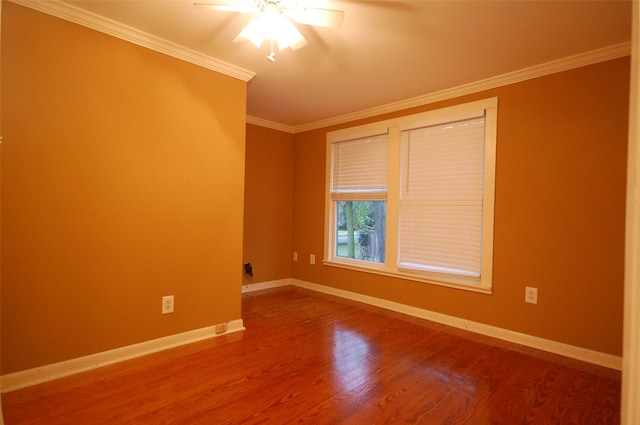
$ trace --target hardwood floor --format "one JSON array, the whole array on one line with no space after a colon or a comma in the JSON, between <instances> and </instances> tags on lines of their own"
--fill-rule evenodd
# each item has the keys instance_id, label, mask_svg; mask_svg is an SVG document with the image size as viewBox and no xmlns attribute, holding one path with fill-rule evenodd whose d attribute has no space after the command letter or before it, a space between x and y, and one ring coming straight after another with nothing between
<instances>
[{"instance_id":1,"label":"hardwood floor","mask_svg":"<svg viewBox=\"0 0 640 425\"><path fill-rule=\"evenodd\" d=\"M619 424L620 373L610 370L356 303L296 288L278 288L243 295L243 317L247 330L151 355L3 395L5 424L282 424L299 423L324 424Z\"/></svg>"}]
</instances>

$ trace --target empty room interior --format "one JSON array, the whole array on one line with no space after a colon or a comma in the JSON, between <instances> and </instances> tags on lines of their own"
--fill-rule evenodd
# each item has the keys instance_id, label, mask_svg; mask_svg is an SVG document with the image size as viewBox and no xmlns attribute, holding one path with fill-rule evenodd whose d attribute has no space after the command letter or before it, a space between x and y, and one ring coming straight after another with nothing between
<instances>
[{"instance_id":1,"label":"empty room interior","mask_svg":"<svg viewBox=\"0 0 640 425\"><path fill-rule=\"evenodd\" d=\"M1 4L1 258L0 365L4 424L254 423L451 424L638 424L638 231L637 190L638 1L247 1L3 0ZM248 32L266 16L287 28L291 41L267 26L257 43Z\"/></svg>"}]
</instances>

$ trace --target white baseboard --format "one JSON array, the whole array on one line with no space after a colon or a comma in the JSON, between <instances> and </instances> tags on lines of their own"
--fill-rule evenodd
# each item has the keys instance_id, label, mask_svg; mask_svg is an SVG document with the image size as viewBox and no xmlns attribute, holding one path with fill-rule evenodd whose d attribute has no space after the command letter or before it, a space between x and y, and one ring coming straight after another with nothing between
<instances>
[{"instance_id":1,"label":"white baseboard","mask_svg":"<svg viewBox=\"0 0 640 425\"><path fill-rule=\"evenodd\" d=\"M222 335L244 330L243 319L238 319L227 322L227 331L216 335L215 325L164 337L107 351L48 365L8 374L1 376L1 392L3 393L23 388L108 365L187 344Z\"/></svg>"},{"instance_id":2,"label":"white baseboard","mask_svg":"<svg viewBox=\"0 0 640 425\"><path fill-rule=\"evenodd\" d=\"M242 293L252 292L267 289L279 287L292 285L292 278L287 278L283 279L263 282L252 284L246 284L242 286Z\"/></svg>"},{"instance_id":3,"label":"white baseboard","mask_svg":"<svg viewBox=\"0 0 640 425\"><path fill-rule=\"evenodd\" d=\"M612 355L570 345L493 326L471 321L448 315L406 305L374 297L296 279L292 279L292 285L363 303L423 319L503 340L582 361L616 370L622 370L622 357Z\"/></svg>"},{"instance_id":4,"label":"white baseboard","mask_svg":"<svg viewBox=\"0 0 640 425\"><path fill-rule=\"evenodd\" d=\"M461 329L511 342L616 370L622 370L622 358L620 357L488 325L459 318L374 297L291 278L242 286L243 293L291 285L359 302ZM2 393L19 389L134 358L217 336L244 330L242 318L227 323L227 331L222 334L215 334L215 325L128 346L62 362L8 374L2 376L0 386Z\"/></svg>"}]
</instances>

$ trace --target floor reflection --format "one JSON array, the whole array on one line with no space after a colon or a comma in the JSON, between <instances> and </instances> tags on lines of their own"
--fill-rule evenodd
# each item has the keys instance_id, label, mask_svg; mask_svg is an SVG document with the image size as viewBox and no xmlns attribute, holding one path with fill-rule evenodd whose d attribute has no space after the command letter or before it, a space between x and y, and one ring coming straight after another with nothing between
<instances>
[{"instance_id":1,"label":"floor reflection","mask_svg":"<svg viewBox=\"0 0 640 425\"><path fill-rule=\"evenodd\" d=\"M333 353L334 379L340 390L346 392L351 392L361 385L371 381L370 344L366 339L355 331L346 329L338 325L333 329Z\"/></svg>"},{"instance_id":2,"label":"floor reflection","mask_svg":"<svg viewBox=\"0 0 640 425\"><path fill-rule=\"evenodd\" d=\"M485 383L475 375L466 373L471 367L486 363L492 363L491 359L475 359L470 365L456 360L469 350L465 345L453 346L446 356L441 353L431 351L429 339L414 341L407 346L398 346L391 350L387 344L383 349L377 343L354 330L336 324L332 331L332 353L334 390L339 393L354 395L372 401L381 396L398 396L408 391L418 391L426 403L434 403L434 394L461 399L472 399L477 396L478 386L491 385L490 377ZM389 386L392 379L394 384Z\"/></svg>"}]
</instances>

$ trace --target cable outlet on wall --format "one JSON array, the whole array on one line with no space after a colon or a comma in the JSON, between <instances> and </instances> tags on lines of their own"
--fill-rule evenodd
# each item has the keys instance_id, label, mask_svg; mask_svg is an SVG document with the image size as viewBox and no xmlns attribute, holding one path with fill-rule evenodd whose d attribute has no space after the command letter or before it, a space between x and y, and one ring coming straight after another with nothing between
<instances>
[{"instance_id":1,"label":"cable outlet on wall","mask_svg":"<svg viewBox=\"0 0 640 425\"><path fill-rule=\"evenodd\" d=\"M162 314L174 313L174 297L175 296L171 295L169 296L163 296L162 299Z\"/></svg>"},{"instance_id":2,"label":"cable outlet on wall","mask_svg":"<svg viewBox=\"0 0 640 425\"><path fill-rule=\"evenodd\" d=\"M537 304L538 292L538 288L530 287L525 287L525 301L526 303Z\"/></svg>"}]
</instances>

